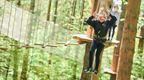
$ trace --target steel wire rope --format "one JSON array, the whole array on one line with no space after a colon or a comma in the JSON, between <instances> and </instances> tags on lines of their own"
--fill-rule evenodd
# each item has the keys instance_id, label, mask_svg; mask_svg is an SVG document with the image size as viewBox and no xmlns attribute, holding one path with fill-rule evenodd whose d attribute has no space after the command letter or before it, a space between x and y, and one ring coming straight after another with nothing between
<instances>
[{"instance_id":1,"label":"steel wire rope","mask_svg":"<svg viewBox=\"0 0 144 80\"><path fill-rule=\"evenodd\" d=\"M27 15L28 13L26 25L26 30L24 34L25 34L24 45L27 45L27 36L30 34L27 34L27 32L29 25L28 27L29 23L30 19L29 21L30 15L31 14L28 10Z\"/></svg>"},{"instance_id":2,"label":"steel wire rope","mask_svg":"<svg viewBox=\"0 0 144 80\"><path fill-rule=\"evenodd\" d=\"M21 22L20 25L21 23L20 27L21 25L20 29L19 40L21 42L22 31L23 23L23 15L24 11L25 10L21 9L22 11L21 18Z\"/></svg>"},{"instance_id":3,"label":"steel wire rope","mask_svg":"<svg viewBox=\"0 0 144 80\"><path fill-rule=\"evenodd\" d=\"M37 18L37 22L36 29L37 32L33 35L36 36L34 40L35 40L35 44L39 44L37 42L37 39L39 43L39 38L38 33L39 35L39 31L38 28L39 30L40 20L41 22L40 18ZM42 0L40 3L39 0L38 1L39 4L38 5L37 11L41 10ZM39 17L41 15L41 11L40 13ZM39 9L39 7L40 7L40 8Z\"/></svg>"},{"instance_id":4,"label":"steel wire rope","mask_svg":"<svg viewBox=\"0 0 144 80\"><path fill-rule=\"evenodd\" d=\"M33 35L33 39L30 41L34 44L32 45L35 46L37 43L37 37L40 37L38 35L38 31L39 27L38 29L40 21L40 19L36 16L40 16L35 13L36 19L35 17L36 21L35 19L36 24L34 28ZM39 9L39 5L40 7L41 5L42 0L40 3L40 0L38 0L37 4L37 8L35 9L36 13ZM32 58L30 61L30 65L28 66L34 66L32 65L33 61L32 59L33 59L35 54L31 54L31 58ZM32 47L31 53L35 53L35 49L37 47L34 47L33 49ZM29 69L29 72L31 72L31 69ZM34 15L34 14L33 13L33 15Z\"/></svg>"},{"instance_id":5,"label":"steel wire rope","mask_svg":"<svg viewBox=\"0 0 144 80\"><path fill-rule=\"evenodd\" d=\"M8 36L9 34L10 25L11 21L12 11L12 3L14 2L10 2L10 13L8 23L8 30L6 35Z\"/></svg>"},{"instance_id":6,"label":"steel wire rope","mask_svg":"<svg viewBox=\"0 0 144 80\"><path fill-rule=\"evenodd\" d=\"M4 6L2 18L0 29L0 35L3 27L3 23L5 11L6 4L6 0L4 2Z\"/></svg>"},{"instance_id":7,"label":"steel wire rope","mask_svg":"<svg viewBox=\"0 0 144 80\"><path fill-rule=\"evenodd\" d=\"M12 3L14 2L10 2L10 12L8 22L8 29L6 35L7 37L11 37L9 35L10 24L11 22L12 12ZM7 46L8 42L7 40L6 45L7 48L8 46L8 44ZM11 45L11 44L10 43L10 45Z\"/></svg>"},{"instance_id":8,"label":"steel wire rope","mask_svg":"<svg viewBox=\"0 0 144 80\"><path fill-rule=\"evenodd\" d=\"M31 46L33 46L33 48L30 50L30 53L35 53L35 36L37 37L37 35L35 35L37 30L36 28L37 27L37 23L36 23L36 25L34 26L34 29L32 30L32 34L31 35L33 36L31 42L32 45ZM32 65L33 64L33 60L32 60L34 58L34 54L32 54L30 55L30 61L29 62L30 64L29 65L30 67L28 71L29 73L31 72L31 66L34 66L34 65ZM34 21L31 22L34 23L34 22L40 22L38 21L37 15L35 15L35 12L32 13L30 12L32 15L36 17L32 19L36 19ZM39 0L38 0L38 3L39 3ZM37 11L37 8L36 11ZM32 26L31 26L33 28ZM36 2L35 3L36 3ZM35 7L34 7L35 8ZM33 24L32 25L33 25Z\"/></svg>"},{"instance_id":9,"label":"steel wire rope","mask_svg":"<svg viewBox=\"0 0 144 80\"><path fill-rule=\"evenodd\" d=\"M46 35L48 31L47 31L49 28L51 23L49 23L51 22L46 20L44 27L44 32L43 37L43 41L42 45L45 47L49 44L46 43L46 39L44 38L48 38L49 41L49 37L46 37Z\"/></svg>"},{"instance_id":10,"label":"steel wire rope","mask_svg":"<svg viewBox=\"0 0 144 80\"><path fill-rule=\"evenodd\" d=\"M17 9L18 8L14 7L15 10L13 11L15 12L14 15L12 27L12 39L14 36L14 27L15 29L14 25L15 26L16 14Z\"/></svg>"},{"instance_id":11,"label":"steel wire rope","mask_svg":"<svg viewBox=\"0 0 144 80\"><path fill-rule=\"evenodd\" d=\"M43 48L47 47L48 44L46 42L46 37L47 39L46 35L49 25L50 24L52 24L47 22L49 21L47 21L43 24L45 24L44 27L43 40L42 39L43 42L42 43L43 47L42 45Z\"/></svg>"}]
</instances>

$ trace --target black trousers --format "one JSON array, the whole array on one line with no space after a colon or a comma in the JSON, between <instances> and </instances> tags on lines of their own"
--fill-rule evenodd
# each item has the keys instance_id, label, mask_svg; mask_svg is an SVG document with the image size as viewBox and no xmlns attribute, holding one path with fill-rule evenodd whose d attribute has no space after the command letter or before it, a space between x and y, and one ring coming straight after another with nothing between
<instances>
[{"instance_id":1,"label":"black trousers","mask_svg":"<svg viewBox=\"0 0 144 80\"><path fill-rule=\"evenodd\" d=\"M109 28L109 32L107 33L109 33L108 38L108 40L112 40L115 32L115 29L117 25L113 25L113 26ZM112 33L112 34L111 35L111 33Z\"/></svg>"},{"instance_id":2,"label":"black trousers","mask_svg":"<svg viewBox=\"0 0 144 80\"><path fill-rule=\"evenodd\" d=\"M103 42L101 42L97 40L94 39L91 45L90 51L89 54L89 68L92 68L94 56L95 51L96 51L95 58L96 58L95 61L95 65L94 69L97 70L98 70L99 65L100 61L100 56L104 48L104 46Z\"/></svg>"}]
</instances>

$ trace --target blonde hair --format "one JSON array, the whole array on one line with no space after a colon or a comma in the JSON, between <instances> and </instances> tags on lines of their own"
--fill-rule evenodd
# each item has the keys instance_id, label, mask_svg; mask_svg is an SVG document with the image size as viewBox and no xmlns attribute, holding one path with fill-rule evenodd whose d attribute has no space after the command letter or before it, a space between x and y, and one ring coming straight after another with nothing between
<instances>
[{"instance_id":1,"label":"blonde hair","mask_svg":"<svg viewBox=\"0 0 144 80\"><path fill-rule=\"evenodd\" d=\"M107 18L109 14L109 10L108 10L103 7L102 6L99 10L98 14L96 15L98 16L102 15L106 18Z\"/></svg>"}]
</instances>

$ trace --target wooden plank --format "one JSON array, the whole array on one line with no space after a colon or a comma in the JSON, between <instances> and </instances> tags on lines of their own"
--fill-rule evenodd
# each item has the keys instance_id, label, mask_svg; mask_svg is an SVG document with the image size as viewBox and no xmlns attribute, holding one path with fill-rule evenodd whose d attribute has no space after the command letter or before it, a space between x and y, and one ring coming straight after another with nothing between
<instances>
[{"instance_id":1,"label":"wooden plank","mask_svg":"<svg viewBox=\"0 0 144 80\"><path fill-rule=\"evenodd\" d=\"M112 71L113 70L109 68L105 68L104 71L104 73L109 74L116 75L116 72Z\"/></svg>"},{"instance_id":2,"label":"wooden plank","mask_svg":"<svg viewBox=\"0 0 144 80\"><path fill-rule=\"evenodd\" d=\"M144 39L144 37L140 36L136 36L136 38L140 39Z\"/></svg>"},{"instance_id":3,"label":"wooden plank","mask_svg":"<svg viewBox=\"0 0 144 80\"><path fill-rule=\"evenodd\" d=\"M72 38L76 39L79 44L88 43L92 41L91 37L90 39L88 35L84 34L76 34L72 36L74 37Z\"/></svg>"},{"instance_id":4,"label":"wooden plank","mask_svg":"<svg viewBox=\"0 0 144 80\"><path fill-rule=\"evenodd\" d=\"M9 50L7 49L9 48L0 47L0 50L5 51Z\"/></svg>"}]
</instances>

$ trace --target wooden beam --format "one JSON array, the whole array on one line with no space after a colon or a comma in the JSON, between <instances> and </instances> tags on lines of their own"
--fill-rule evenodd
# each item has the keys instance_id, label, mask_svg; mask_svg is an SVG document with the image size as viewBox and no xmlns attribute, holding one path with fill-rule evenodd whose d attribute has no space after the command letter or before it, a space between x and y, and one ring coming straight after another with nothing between
<instances>
[{"instance_id":1,"label":"wooden beam","mask_svg":"<svg viewBox=\"0 0 144 80\"><path fill-rule=\"evenodd\" d=\"M9 48L0 47L0 50L5 51L9 50L7 49Z\"/></svg>"},{"instance_id":2,"label":"wooden beam","mask_svg":"<svg viewBox=\"0 0 144 80\"><path fill-rule=\"evenodd\" d=\"M128 3L125 17L126 17L125 19L123 31L121 44L120 49L120 54L118 62L117 73L116 80L131 80L131 72L133 63L133 59L135 51L135 38L137 30L138 16L139 18L140 8L141 0L128 0Z\"/></svg>"},{"instance_id":3,"label":"wooden beam","mask_svg":"<svg viewBox=\"0 0 144 80\"><path fill-rule=\"evenodd\" d=\"M58 47L58 45L50 44L46 44L36 43L33 45L37 45L43 47L41 48L52 47Z\"/></svg>"},{"instance_id":4,"label":"wooden beam","mask_svg":"<svg viewBox=\"0 0 144 80\"><path fill-rule=\"evenodd\" d=\"M79 43L74 43L70 41L66 41L68 42L57 42L57 44L64 44L65 46L74 45L79 45Z\"/></svg>"},{"instance_id":5,"label":"wooden beam","mask_svg":"<svg viewBox=\"0 0 144 80\"><path fill-rule=\"evenodd\" d=\"M136 38L140 39L144 39L144 37L142 36L136 36Z\"/></svg>"},{"instance_id":6,"label":"wooden beam","mask_svg":"<svg viewBox=\"0 0 144 80\"><path fill-rule=\"evenodd\" d=\"M92 42L93 39L88 36L89 35L83 34L77 34L72 36L74 37L72 38L76 39L79 44L89 43ZM121 42L117 40L109 40L111 41L107 40L106 43L107 44L119 44Z\"/></svg>"}]
</instances>

